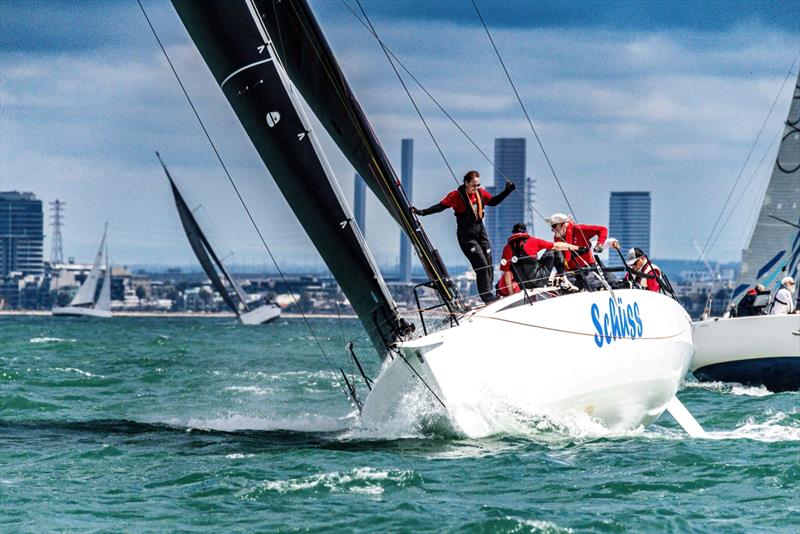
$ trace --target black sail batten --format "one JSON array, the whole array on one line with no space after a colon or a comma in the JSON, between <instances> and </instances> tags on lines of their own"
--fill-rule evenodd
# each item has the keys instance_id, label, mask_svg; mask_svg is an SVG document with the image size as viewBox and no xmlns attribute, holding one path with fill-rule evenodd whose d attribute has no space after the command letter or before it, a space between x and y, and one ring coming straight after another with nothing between
<instances>
[{"instance_id":1,"label":"black sail batten","mask_svg":"<svg viewBox=\"0 0 800 534\"><path fill-rule=\"evenodd\" d=\"M237 1L194 2L190 0L173 0L174 7L257 151L288 203L350 302L382 359L388 352L387 341L391 343L399 339L403 331L403 323L379 271L353 218L301 105L295 89L274 51L271 35L261 22L256 6L249 0Z\"/></svg>"},{"instance_id":2,"label":"black sail batten","mask_svg":"<svg viewBox=\"0 0 800 534\"><path fill-rule=\"evenodd\" d=\"M236 290L236 285L210 245L193 214L185 201L166 167L162 161L162 166L168 178L181 222L192 249L216 291L220 294L227 305L239 316L240 311L236 303L221 279L217 270L221 272L230 285ZM237 296L245 310L248 310L246 302L237 291Z\"/></svg>"},{"instance_id":3,"label":"black sail batten","mask_svg":"<svg viewBox=\"0 0 800 534\"><path fill-rule=\"evenodd\" d=\"M446 267L418 221L411 212L411 207L393 168L346 79L308 3L304 0L253 0L266 29L275 39L273 44L290 78L333 139L382 204L409 237L426 272L443 299L448 302L457 298L457 293L450 280Z\"/></svg>"}]
</instances>

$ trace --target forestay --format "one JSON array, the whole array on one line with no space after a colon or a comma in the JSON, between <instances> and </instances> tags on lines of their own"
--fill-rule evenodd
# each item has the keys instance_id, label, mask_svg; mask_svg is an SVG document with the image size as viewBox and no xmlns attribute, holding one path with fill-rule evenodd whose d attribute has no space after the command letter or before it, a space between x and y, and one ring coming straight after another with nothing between
<instances>
[{"instance_id":1,"label":"forestay","mask_svg":"<svg viewBox=\"0 0 800 534\"><path fill-rule=\"evenodd\" d=\"M258 7L250 0L231 2L218 1L198 3L187 0L172 0L177 12L280 190L350 301L382 359L387 353L387 345L401 337L403 325L389 292L356 224L302 107L295 89L273 48L274 38L262 22Z\"/></svg>"}]
</instances>

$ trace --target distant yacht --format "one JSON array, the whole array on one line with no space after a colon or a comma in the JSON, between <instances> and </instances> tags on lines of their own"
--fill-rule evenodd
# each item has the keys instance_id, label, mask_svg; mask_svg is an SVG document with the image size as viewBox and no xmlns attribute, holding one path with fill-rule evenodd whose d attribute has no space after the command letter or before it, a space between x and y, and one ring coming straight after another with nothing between
<instances>
[{"instance_id":1,"label":"distant yacht","mask_svg":"<svg viewBox=\"0 0 800 534\"><path fill-rule=\"evenodd\" d=\"M279 318L282 309L274 303L264 303L259 306L260 300L248 300L245 293L230 275L214 251L176 185L165 165L157 153L160 162L169 181L181 222L192 249L215 289L221 296L230 309L235 313L242 324L249 325L265 324ZM222 278L226 280L231 289L223 283Z\"/></svg>"},{"instance_id":2,"label":"distant yacht","mask_svg":"<svg viewBox=\"0 0 800 534\"><path fill-rule=\"evenodd\" d=\"M800 390L800 314L786 315L758 315L702 320L692 324L696 350L691 367L692 373L701 381L737 382L753 386L764 386L772 392ZM797 278L800 273L800 77L799 73L772 174L761 205L761 210L747 248L743 253L742 270L732 300L738 303L748 289L759 283L775 293L780 285L780 279L788 275ZM760 307L770 311L766 297Z\"/></svg>"},{"instance_id":3,"label":"distant yacht","mask_svg":"<svg viewBox=\"0 0 800 534\"><path fill-rule=\"evenodd\" d=\"M112 318L111 307L110 286L111 280L106 241L107 223L90 273L87 278L80 287L77 293L68 306L64 307L53 307L52 316L82 316L102 318ZM104 259L105 267L102 282L100 280L101 263ZM97 287L99 282L102 284L98 296Z\"/></svg>"}]
</instances>

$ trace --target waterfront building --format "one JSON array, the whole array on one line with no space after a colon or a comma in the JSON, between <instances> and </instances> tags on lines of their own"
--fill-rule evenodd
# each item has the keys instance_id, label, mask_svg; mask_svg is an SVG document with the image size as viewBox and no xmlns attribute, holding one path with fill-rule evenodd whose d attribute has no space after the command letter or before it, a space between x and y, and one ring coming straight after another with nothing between
<instances>
[{"instance_id":1,"label":"waterfront building","mask_svg":"<svg viewBox=\"0 0 800 534\"><path fill-rule=\"evenodd\" d=\"M402 139L401 144L401 183L409 204L413 205L413 139ZM410 282L412 265L411 262L411 243L405 232L400 231L400 252L398 277L401 282Z\"/></svg>"},{"instance_id":2,"label":"waterfront building","mask_svg":"<svg viewBox=\"0 0 800 534\"><path fill-rule=\"evenodd\" d=\"M494 148L494 185L486 188L493 196L501 192L504 188L507 179L515 183L518 192L513 193L499 205L486 209L485 223L489 239L493 248L492 255L495 262L499 261L503 246L511 232L512 227L517 223L526 221L529 215L526 203L528 182L526 178L526 138L496 138ZM534 231L530 226L529 231Z\"/></svg>"},{"instance_id":3,"label":"waterfront building","mask_svg":"<svg viewBox=\"0 0 800 534\"><path fill-rule=\"evenodd\" d=\"M650 192L642 191L625 191L623 192L611 192L609 206L609 236L616 238L620 243L623 256L629 248L638 247L650 256L651 252L651 201ZM609 252L609 266L621 266L622 262L618 254Z\"/></svg>"},{"instance_id":4,"label":"waterfront building","mask_svg":"<svg viewBox=\"0 0 800 534\"><path fill-rule=\"evenodd\" d=\"M6 277L13 273L21 273L22 276L43 274L44 267L43 260L43 214L42 201L37 199L32 192L0 192L0 277Z\"/></svg>"},{"instance_id":5,"label":"waterfront building","mask_svg":"<svg viewBox=\"0 0 800 534\"><path fill-rule=\"evenodd\" d=\"M366 183L358 173L355 173L354 178L354 206L353 208L355 221L360 230L363 235L366 235Z\"/></svg>"}]
</instances>

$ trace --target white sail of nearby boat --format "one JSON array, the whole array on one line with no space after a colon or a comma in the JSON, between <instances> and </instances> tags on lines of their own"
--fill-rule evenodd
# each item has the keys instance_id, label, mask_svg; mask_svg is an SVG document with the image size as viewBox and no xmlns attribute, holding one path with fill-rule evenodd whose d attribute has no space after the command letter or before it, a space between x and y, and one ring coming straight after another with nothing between
<instances>
[{"instance_id":1,"label":"white sail of nearby boat","mask_svg":"<svg viewBox=\"0 0 800 534\"><path fill-rule=\"evenodd\" d=\"M412 211L398 179L353 93L307 3L303 0L214 2L197 3L186 0L172 0L178 14L278 186L354 308L384 365L363 405L362 420L369 425L379 425L401 413L420 393L441 408L453 425L471 437L500 431L498 411L527 417L584 414L618 430L648 424L677 402L674 398L694 351L690 319L678 303L662 294L637 290L595 291L562 296L555 287L517 294L475 311L467 312L438 255ZM411 240L450 321L440 330L418 336L399 312L352 216L303 109L298 90L345 155Z\"/></svg>"},{"instance_id":2,"label":"white sail of nearby boat","mask_svg":"<svg viewBox=\"0 0 800 534\"><path fill-rule=\"evenodd\" d=\"M181 222L192 249L215 289L221 296L230 309L235 313L242 324L249 325L265 324L279 318L281 311L280 307L273 303L259 303L247 298L246 294L230 274L214 251L192 212L189 208L166 166L157 152L158 158L170 184L173 195ZM227 286L223 283L220 273L227 282Z\"/></svg>"},{"instance_id":3,"label":"white sail of nearby boat","mask_svg":"<svg viewBox=\"0 0 800 534\"><path fill-rule=\"evenodd\" d=\"M55 307L51 310L54 316L83 316L105 318L111 318L111 306L110 287L111 283L110 266L108 260L108 251L106 242L107 228L107 223L100 244L89 274L80 287L68 306L62 307ZM105 265L101 280L101 265L104 261ZM98 283L101 284L99 294L97 290Z\"/></svg>"},{"instance_id":4,"label":"white sail of nearby boat","mask_svg":"<svg viewBox=\"0 0 800 534\"><path fill-rule=\"evenodd\" d=\"M794 390L800 389L800 315L757 315L745 317L719 318L696 322L694 328L696 352L691 369L699 380L738 382L749 385L762 385L773 391ZM763 199L757 222L747 247L743 252L741 272L733 296L733 303L738 302L755 284L762 284L774 294L779 288L781 279L787 276L797 279L800 267L800 76L799 72L772 174ZM769 312L768 304L762 310Z\"/></svg>"}]
</instances>

